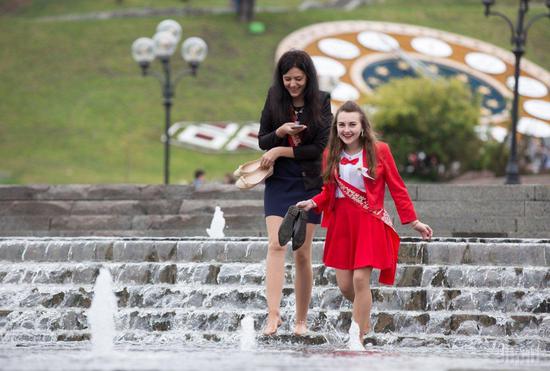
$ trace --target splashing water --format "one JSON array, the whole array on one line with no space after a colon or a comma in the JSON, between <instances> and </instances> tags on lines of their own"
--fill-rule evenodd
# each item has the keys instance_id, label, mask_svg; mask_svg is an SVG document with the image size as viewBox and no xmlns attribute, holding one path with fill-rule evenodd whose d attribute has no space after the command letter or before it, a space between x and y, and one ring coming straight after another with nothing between
<instances>
[{"instance_id":1,"label":"splashing water","mask_svg":"<svg viewBox=\"0 0 550 371\"><path fill-rule=\"evenodd\" d=\"M114 317L117 311L117 301L113 291L112 277L108 269L102 268L96 280L94 287L94 294L91 306L88 315L88 319L91 332L92 351L97 354L108 354L113 352L113 340L115 336L115 324Z\"/></svg>"},{"instance_id":2,"label":"splashing water","mask_svg":"<svg viewBox=\"0 0 550 371\"><path fill-rule=\"evenodd\" d=\"M210 238L222 238L225 236L223 230L225 226L225 220L223 217L223 213L220 207L216 205L210 228L205 229L207 233Z\"/></svg>"},{"instance_id":3,"label":"splashing water","mask_svg":"<svg viewBox=\"0 0 550 371\"><path fill-rule=\"evenodd\" d=\"M255 349L256 345L254 326L254 319L250 316L246 316L241 320L240 341L240 349L243 351L249 351Z\"/></svg>"},{"instance_id":4,"label":"splashing water","mask_svg":"<svg viewBox=\"0 0 550 371\"><path fill-rule=\"evenodd\" d=\"M365 349L359 337L360 330L358 325L353 319L349 330L349 339L348 346L350 350L357 351L364 351Z\"/></svg>"}]
</instances>

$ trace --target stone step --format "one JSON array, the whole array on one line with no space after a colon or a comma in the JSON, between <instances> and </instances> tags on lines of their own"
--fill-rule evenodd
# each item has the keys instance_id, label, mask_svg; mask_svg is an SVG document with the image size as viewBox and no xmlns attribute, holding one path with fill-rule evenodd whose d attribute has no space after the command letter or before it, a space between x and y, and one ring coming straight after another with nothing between
<instances>
[{"instance_id":1,"label":"stone step","mask_svg":"<svg viewBox=\"0 0 550 371\"><path fill-rule=\"evenodd\" d=\"M221 285L265 285L265 263L231 263L184 262L110 263L91 262L84 264L80 262L0 262L0 284L32 284L36 286L52 284L57 285L93 285L102 266L108 268L116 285L131 284L160 284ZM506 289L543 289L550 288L550 267L515 267L452 265L430 265L398 264L395 287L435 287L458 288L468 287ZM313 265L314 286L336 285L335 271L318 263ZM286 284L293 283L294 264L286 263L285 268ZM374 288L379 286L378 279L379 271L374 269L370 283Z\"/></svg>"},{"instance_id":2,"label":"stone step","mask_svg":"<svg viewBox=\"0 0 550 371\"><path fill-rule=\"evenodd\" d=\"M417 351L419 347L439 349L458 349L476 352L482 349L492 349L500 357L508 357L515 360L528 360L550 350L550 341L546 338L531 336L526 337L514 336L495 336L435 335L426 334L408 335L393 333L372 333L365 338L365 345L371 344L380 347L388 347L393 348L397 346L402 350L411 349ZM237 346L240 340L238 332L167 330L169 331L120 331L116 333L115 344L136 343L143 345L178 344L182 345L213 344L219 343L225 346ZM310 330L306 336L296 336L289 332L279 330L276 336L264 336L260 334L261 329L256 322L256 341L259 346L264 347L271 345L279 349L281 345L289 344L308 345L333 344L340 347L344 352L347 348L348 335L340 333L319 333ZM19 330L0 334L0 341L6 343L13 343L22 345L29 344L63 342L75 342L88 341L92 338L90 332L86 330L68 331L52 331ZM513 349L524 349L519 352Z\"/></svg>"},{"instance_id":3,"label":"stone step","mask_svg":"<svg viewBox=\"0 0 550 371\"><path fill-rule=\"evenodd\" d=\"M525 337L548 340L550 336L550 317L545 314L517 313L486 313L474 311L450 312L438 311L379 311L375 309L371 315L372 328L375 334L381 333L402 336L437 336L460 335L475 338L480 336ZM266 317L265 310L230 310L220 309L214 310L198 308L191 309L165 308L144 310L130 309L120 309L116 315L117 331L168 331L172 330L185 331L209 331L234 332L238 330L240 322L244 315L251 315L260 327L264 322ZM0 311L0 334L6 335L13 331L26 330L45 331L63 331L88 330L87 311L78 309L19 309ZM309 311L308 318L309 328L314 332L348 334L351 318L351 310L322 310L314 309ZM282 332L292 332L293 315L282 311L283 324L280 328Z\"/></svg>"},{"instance_id":4,"label":"stone step","mask_svg":"<svg viewBox=\"0 0 550 371\"><path fill-rule=\"evenodd\" d=\"M135 238L131 239L111 238L0 238L0 260L14 261L113 261L117 262L178 261L204 262L214 260L218 262L257 262L265 259L268 241L264 238L229 238L222 239L186 238ZM527 239L521 240L499 239L465 239L441 238L428 242L415 239L403 239L399 254L399 262L406 264L447 265L538 266L550 266L550 240L541 240ZM316 240L313 245L313 262L318 263L322 262L323 240ZM290 260L291 255L290 250L286 258Z\"/></svg>"},{"instance_id":5,"label":"stone step","mask_svg":"<svg viewBox=\"0 0 550 371\"><path fill-rule=\"evenodd\" d=\"M84 235L94 235L106 230L110 233L117 231L125 232L136 231L179 230L183 233L189 234L193 231L201 231L200 235L206 236L205 230L211 226L212 214L167 214L127 215L105 214L83 215L32 215L0 216L0 231L3 236L16 235L20 232L47 232L54 235L73 232L75 236ZM225 229L229 234L244 230L253 231L265 231L265 219L255 214L241 212L233 214L224 213Z\"/></svg>"},{"instance_id":6,"label":"stone step","mask_svg":"<svg viewBox=\"0 0 550 371\"><path fill-rule=\"evenodd\" d=\"M212 218L216 205L221 208L225 216L249 214L264 216L263 199L199 199L175 200L86 200L68 200L12 201L4 201L0 200L0 217L13 216L49 216L54 220L60 216L88 216L92 217L156 215L206 215Z\"/></svg>"},{"instance_id":7,"label":"stone step","mask_svg":"<svg viewBox=\"0 0 550 371\"><path fill-rule=\"evenodd\" d=\"M457 288L453 289L429 288L408 288L382 287L372 289L374 307L378 310L407 311L460 311L499 312L550 313L550 289L541 290ZM207 285L203 286L179 285L163 285L115 286L113 290L118 298L119 308L147 309L152 308L214 308L265 309L267 305L264 288L259 286L225 285L221 286ZM14 310L32 308L89 308L93 297L93 287L89 285L85 286L37 286L32 285L3 285L0 289L0 307L4 310ZM351 302L343 298L337 287L314 287L310 307L329 310L351 309ZM287 285L283 290L281 308L293 308L295 300L293 287Z\"/></svg>"},{"instance_id":8,"label":"stone step","mask_svg":"<svg viewBox=\"0 0 550 371\"><path fill-rule=\"evenodd\" d=\"M0 236L20 238L22 237L37 238L67 238L71 237L78 238L102 238L106 237L113 238L138 238L149 237L156 238L160 237L177 238L209 238L205 228L201 228L141 230L130 229L126 230L82 230L78 229L72 230L11 230L8 234L0 232ZM266 237L266 232L265 227L262 229L252 230L249 228L242 229L234 228L230 229L226 228L224 232L225 236L230 237ZM315 236L319 238L326 236L326 230L319 228L315 232Z\"/></svg>"},{"instance_id":9,"label":"stone step","mask_svg":"<svg viewBox=\"0 0 550 371\"><path fill-rule=\"evenodd\" d=\"M205 199L226 199L230 200L249 199L263 199L263 186L258 186L251 190L243 191L232 185L208 184L196 192L193 186L177 185L146 185L118 184L86 185L81 185L30 185L26 186L10 185L0 185L0 200L7 201L20 201L39 200L43 201L92 200L100 201L109 200L172 200Z\"/></svg>"}]
</instances>

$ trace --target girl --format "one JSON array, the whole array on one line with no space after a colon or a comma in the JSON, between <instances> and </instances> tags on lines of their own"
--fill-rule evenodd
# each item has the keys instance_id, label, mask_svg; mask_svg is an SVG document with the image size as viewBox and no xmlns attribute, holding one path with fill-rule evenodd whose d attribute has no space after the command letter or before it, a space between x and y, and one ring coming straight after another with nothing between
<instances>
[{"instance_id":1,"label":"girl","mask_svg":"<svg viewBox=\"0 0 550 371\"><path fill-rule=\"evenodd\" d=\"M325 170L323 175L325 183L321 192L311 199L297 203L298 207L308 211L314 208L318 212L323 212L323 220L321 225L327 229L323 260L326 266L335 268L338 286L344 296L353 303L353 313L352 326L358 325L359 339L350 339L350 344L360 341L362 346L362 338L370 329L370 314L372 303L370 287L370 278L373 267L381 270L379 282L393 285L397 261L400 239L393 228L390 217L383 207L385 186L388 185L402 224L409 224L425 239L431 238L433 233L430 227L417 219L414 208L403 181L398 172L393 157L387 144L376 140L372 127L365 114L356 103L348 101L339 108L335 116L331 129Z\"/></svg>"},{"instance_id":2,"label":"girl","mask_svg":"<svg viewBox=\"0 0 550 371\"><path fill-rule=\"evenodd\" d=\"M288 208L301 200L312 197L320 192L323 182L321 175L322 154L327 142L332 118L329 94L319 90L316 71L312 59L305 51L291 50L282 55L278 62L261 117L259 135L259 147L267 152L261 158L261 167L266 168L273 166L273 174L265 180L264 203L265 217L269 242L266 261L266 292L268 312L264 335L274 335L281 323L280 306L284 281L286 246L280 246L278 232ZM301 248L293 253L296 265L295 284L296 310L294 333L302 336L307 330L306 321L313 283L311 257L311 248L315 225L320 223L320 215L310 212L307 220L305 241Z\"/></svg>"}]
</instances>

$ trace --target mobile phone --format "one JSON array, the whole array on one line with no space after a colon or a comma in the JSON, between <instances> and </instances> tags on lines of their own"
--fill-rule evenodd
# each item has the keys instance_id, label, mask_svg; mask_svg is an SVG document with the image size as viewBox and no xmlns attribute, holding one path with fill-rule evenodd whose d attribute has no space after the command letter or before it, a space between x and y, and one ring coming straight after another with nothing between
<instances>
[{"instance_id":1,"label":"mobile phone","mask_svg":"<svg viewBox=\"0 0 550 371\"><path fill-rule=\"evenodd\" d=\"M299 124L294 124L296 125L292 125L291 128L294 129L300 129L304 127L305 127L305 125Z\"/></svg>"}]
</instances>

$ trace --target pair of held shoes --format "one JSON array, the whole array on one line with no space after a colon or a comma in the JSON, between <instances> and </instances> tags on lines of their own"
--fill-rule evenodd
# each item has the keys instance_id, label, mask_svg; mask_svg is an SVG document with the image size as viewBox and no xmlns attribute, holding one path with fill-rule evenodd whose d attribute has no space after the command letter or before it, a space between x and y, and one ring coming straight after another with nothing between
<instances>
[{"instance_id":1,"label":"pair of held shoes","mask_svg":"<svg viewBox=\"0 0 550 371\"><path fill-rule=\"evenodd\" d=\"M239 166L237 170L232 174L237 178L236 186L241 189L249 189L255 186L273 174L273 166L267 168L263 168L260 166L261 162L261 159L256 159L258 160L251 161Z\"/></svg>"},{"instance_id":2,"label":"pair of held shoes","mask_svg":"<svg viewBox=\"0 0 550 371\"><path fill-rule=\"evenodd\" d=\"M292 248L294 251L301 247L305 243L306 228L308 217L307 212L293 205L289 207L289 208L282 222L278 232L279 246L285 246L292 238Z\"/></svg>"}]
</instances>

